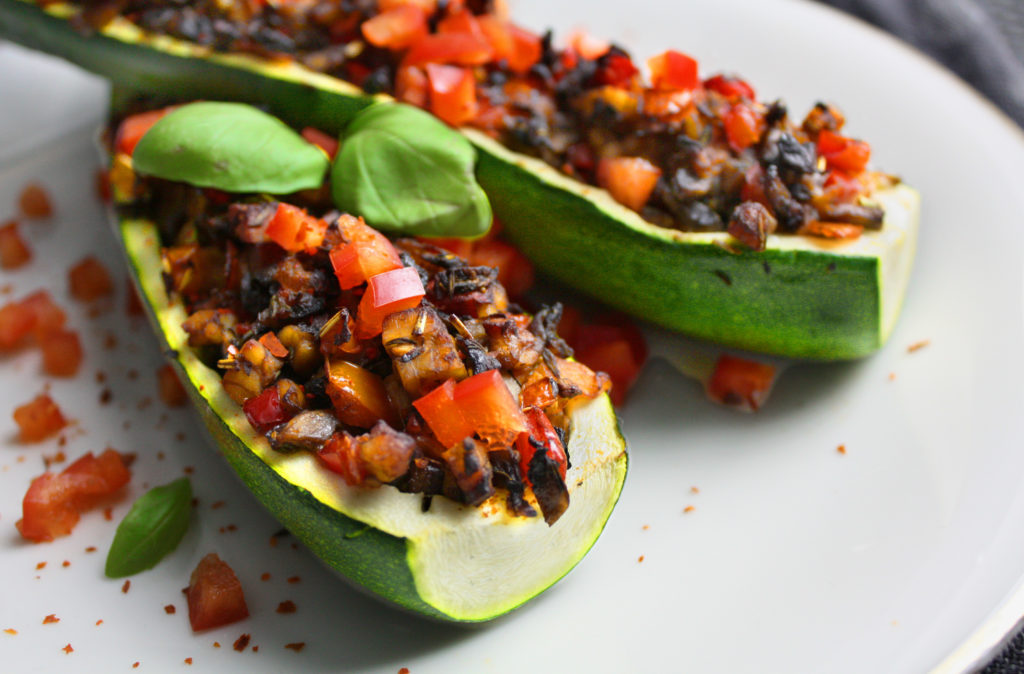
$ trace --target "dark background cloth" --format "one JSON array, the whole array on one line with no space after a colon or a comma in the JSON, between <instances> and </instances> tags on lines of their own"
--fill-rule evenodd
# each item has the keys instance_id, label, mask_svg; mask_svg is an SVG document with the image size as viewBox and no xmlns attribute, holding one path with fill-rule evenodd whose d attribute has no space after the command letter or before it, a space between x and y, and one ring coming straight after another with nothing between
<instances>
[{"instance_id":1,"label":"dark background cloth","mask_svg":"<svg viewBox=\"0 0 1024 674\"><path fill-rule=\"evenodd\" d=\"M1024 0L818 0L868 21L915 46L949 68L998 106L1024 128ZM982 674L1024 674L1024 632L1017 634L1009 644L982 670Z\"/></svg>"}]
</instances>

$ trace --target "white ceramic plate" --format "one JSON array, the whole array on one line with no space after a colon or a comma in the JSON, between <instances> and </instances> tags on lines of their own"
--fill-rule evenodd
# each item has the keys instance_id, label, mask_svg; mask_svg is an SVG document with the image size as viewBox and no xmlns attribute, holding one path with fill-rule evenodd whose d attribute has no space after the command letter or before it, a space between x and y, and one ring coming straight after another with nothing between
<instances>
[{"instance_id":1,"label":"white ceramic plate","mask_svg":"<svg viewBox=\"0 0 1024 674\"><path fill-rule=\"evenodd\" d=\"M14 529L24 489L58 444L18 445L8 411L0 415L0 572L0 631L0 658L6 671L132 671L176 671L191 656L193 671L483 672L546 671L914 672L960 670L978 663L1010 628L1023 608L1017 590L1024 568L1024 423L1022 287L1024 143L1018 129L956 79L893 40L817 5L795 1L692 0L686 3L519 0L513 9L524 24L566 29L585 24L596 34L616 37L643 58L671 45L697 55L704 71L742 72L765 98L784 96L798 116L819 98L841 103L852 133L872 142L877 165L899 173L925 196L921 244L904 315L885 350L857 364L792 367L778 384L770 404L757 415L741 415L706 402L697 386L658 361L651 362L621 417L633 449L625 492L602 539L574 572L541 598L503 620L473 630L433 623L389 609L347 587L289 540L268 544L278 527L212 453L189 410L165 410L155 398L154 371L162 361L146 325L123 316L124 272L91 187L96 164L86 129L100 120L104 96L101 84L53 61L0 45L0 216L13 214L16 195L28 180L41 180L55 198L58 214L52 222L24 225L36 257L26 270L2 274L3 300L46 286L70 309L70 323L83 337L87 356L81 375L71 381L43 379L35 351L0 359L0 410L10 410L46 386L76 423L63 450L71 457L107 446L138 454L130 497L193 466L198 503L192 528L180 548L154 570L135 576L127 593L101 573L114 524L90 512L71 536L43 546L21 543ZM181 589L201 554L217 550L239 573L253 614L249 621L196 636L189 631ZM95 252L115 271L120 293L99 316L67 298L65 270L87 252ZM231 644L244 632L253 638L247 651L236 653ZM275 613L284 599L296 602L296 614ZM115 522L127 510L128 498L113 511ZM102 389L111 389L112 402L100 404ZM908 346L924 340L928 346L910 354ZM304 641L299 653L283 646Z\"/></svg>"}]
</instances>

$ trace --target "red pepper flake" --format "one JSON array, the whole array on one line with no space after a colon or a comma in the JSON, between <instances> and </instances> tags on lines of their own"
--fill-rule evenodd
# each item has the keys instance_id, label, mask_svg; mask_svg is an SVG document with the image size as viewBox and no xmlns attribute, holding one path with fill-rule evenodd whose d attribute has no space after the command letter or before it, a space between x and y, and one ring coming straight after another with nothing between
<instances>
[{"instance_id":1,"label":"red pepper flake","mask_svg":"<svg viewBox=\"0 0 1024 674\"><path fill-rule=\"evenodd\" d=\"M108 521L112 521L113 517L113 507L105 507L103 513L104 519Z\"/></svg>"},{"instance_id":2,"label":"red pepper flake","mask_svg":"<svg viewBox=\"0 0 1024 674\"><path fill-rule=\"evenodd\" d=\"M192 665L193 663L193 658L191 657L187 657L184 659L184 663L188 665Z\"/></svg>"},{"instance_id":3,"label":"red pepper flake","mask_svg":"<svg viewBox=\"0 0 1024 674\"><path fill-rule=\"evenodd\" d=\"M174 614L176 613L176 609L175 605L171 604L167 604L169 605L165 605L164 610L166 614Z\"/></svg>"},{"instance_id":4,"label":"red pepper flake","mask_svg":"<svg viewBox=\"0 0 1024 674\"><path fill-rule=\"evenodd\" d=\"M640 555L638 558L638 563L642 563L644 561L645 557L644 555Z\"/></svg>"},{"instance_id":5,"label":"red pepper flake","mask_svg":"<svg viewBox=\"0 0 1024 674\"><path fill-rule=\"evenodd\" d=\"M277 613L282 614L288 614L295 613L297 609L296 605L292 600L287 600L280 603L276 610Z\"/></svg>"},{"instance_id":6,"label":"red pepper flake","mask_svg":"<svg viewBox=\"0 0 1024 674\"><path fill-rule=\"evenodd\" d=\"M230 524L226 526L227 531L232 532L237 531L238 527L234 524Z\"/></svg>"},{"instance_id":7,"label":"red pepper flake","mask_svg":"<svg viewBox=\"0 0 1024 674\"><path fill-rule=\"evenodd\" d=\"M277 547L278 541L277 537L275 536L271 536L270 540L269 538L269 543L270 547Z\"/></svg>"},{"instance_id":8,"label":"red pepper flake","mask_svg":"<svg viewBox=\"0 0 1024 674\"><path fill-rule=\"evenodd\" d=\"M249 643L251 638L249 634L243 634L234 642L233 646L234 650L240 652L245 650Z\"/></svg>"},{"instance_id":9,"label":"red pepper flake","mask_svg":"<svg viewBox=\"0 0 1024 674\"><path fill-rule=\"evenodd\" d=\"M97 550L96 546L89 546L85 548L85 552L88 553L93 553L97 551Z\"/></svg>"},{"instance_id":10,"label":"red pepper flake","mask_svg":"<svg viewBox=\"0 0 1024 674\"><path fill-rule=\"evenodd\" d=\"M140 399L135 407L140 411L144 411L153 403L152 399L147 396Z\"/></svg>"},{"instance_id":11,"label":"red pepper flake","mask_svg":"<svg viewBox=\"0 0 1024 674\"><path fill-rule=\"evenodd\" d=\"M398 670L398 674L409 674L410 670L406 667L403 667Z\"/></svg>"},{"instance_id":12,"label":"red pepper flake","mask_svg":"<svg viewBox=\"0 0 1024 674\"><path fill-rule=\"evenodd\" d=\"M127 378L130 380L135 380L138 378L139 374L137 370L133 369L129 369L126 374Z\"/></svg>"},{"instance_id":13,"label":"red pepper flake","mask_svg":"<svg viewBox=\"0 0 1024 674\"><path fill-rule=\"evenodd\" d=\"M695 506L691 505L687 505L683 510L684 513L690 513L694 511L695 510Z\"/></svg>"},{"instance_id":14,"label":"red pepper flake","mask_svg":"<svg viewBox=\"0 0 1024 674\"><path fill-rule=\"evenodd\" d=\"M40 570L46 567L47 563L48 562L44 561L37 563L36 570Z\"/></svg>"},{"instance_id":15,"label":"red pepper flake","mask_svg":"<svg viewBox=\"0 0 1024 674\"><path fill-rule=\"evenodd\" d=\"M645 525L642 526L642 530L646 531L650 529L650 526L645 524Z\"/></svg>"},{"instance_id":16,"label":"red pepper flake","mask_svg":"<svg viewBox=\"0 0 1024 674\"><path fill-rule=\"evenodd\" d=\"M104 337L103 348L107 350L113 350L117 348L118 344L118 340L116 336L112 333L107 333Z\"/></svg>"},{"instance_id":17,"label":"red pepper flake","mask_svg":"<svg viewBox=\"0 0 1024 674\"><path fill-rule=\"evenodd\" d=\"M121 591L123 593L127 593L129 590L131 585L131 581L130 580L126 580L122 586Z\"/></svg>"},{"instance_id":18,"label":"red pepper flake","mask_svg":"<svg viewBox=\"0 0 1024 674\"><path fill-rule=\"evenodd\" d=\"M97 383L101 384L106 382L107 376L105 372L101 371L97 371L95 377Z\"/></svg>"},{"instance_id":19,"label":"red pepper flake","mask_svg":"<svg viewBox=\"0 0 1024 674\"><path fill-rule=\"evenodd\" d=\"M213 641L213 647L216 648L220 648L221 646L219 642L215 641L214 643Z\"/></svg>"},{"instance_id":20,"label":"red pepper flake","mask_svg":"<svg viewBox=\"0 0 1024 674\"><path fill-rule=\"evenodd\" d=\"M289 643L285 645L285 649L291 649L297 653L302 651L305 645L305 642L292 642L294 643Z\"/></svg>"},{"instance_id":21,"label":"red pepper flake","mask_svg":"<svg viewBox=\"0 0 1024 674\"><path fill-rule=\"evenodd\" d=\"M929 345L931 340L925 339L914 343L907 347L907 353L912 353L917 351Z\"/></svg>"},{"instance_id":22,"label":"red pepper flake","mask_svg":"<svg viewBox=\"0 0 1024 674\"><path fill-rule=\"evenodd\" d=\"M210 505L211 509L217 509L221 508L225 505L225 501L217 501Z\"/></svg>"},{"instance_id":23,"label":"red pepper flake","mask_svg":"<svg viewBox=\"0 0 1024 674\"><path fill-rule=\"evenodd\" d=\"M108 388L102 390L99 399L100 404L105 405L110 403L113 397L112 391Z\"/></svg>"},{"instance_id":24,"label":"red pepper flake","mask_svg":"<svg viewBox=\"0 0 1024 674\"><path fill-rule=\"evenodd\" d=\"M890 381L894 381L896 378L896 373L894 372L890 372L888 376L888 380Z\"/></svg>"},{"instance_id":25,"label":"red pepper flake","mask_svg":"<svg viewBox=\"0 0 1024 674\"><path fill-rule=\"evenodd\" d=\"M70 561L68 560L64 560L62 563L62 567L67 568L71 565Z\"/></svg>"},{"instance_id":26,"label":"red pepper flake","mask_svg":"<svg viewBox=\"0 0 1024 674\"><path fill-rule=\"evenodd\" d=\"M68 643L61 649L67 654L71 654L74 650L70 643Z\"/></svg>"},{"instance_id":27,"label":"red pepper flake","mask_svg":"<svg viewBox=\"0 0 1024 674\"><path fill-rule=\"evenodd\" d=\"M12 628L7 628L3 630L5 631L4 632L11 635L16 635L18 634L17 630L16 630Z\"/></svg>"},{"instance_id":28,"label":"red pepper flake","mask_svg":"<svg viewBox=\"0 0 1024 674\"><path fill-rule=\"evenodd\" d=\"M837 452L840 454L845 455L847 452L846 448L844 444L840 444L837 448Z\"/></svg>"},{"instance_id":29,"label":"red pepper flake","mask_svg":"<svg viewBox=\"0 0 1024 674\"><path fill-rule=\"evenodd\" d=\"M690 489L690 493L696 494L700 493L700 489L696 486L692 486Z\"/></svg>"},{"instance_id":30,"label":"red pepper flake","mask_svg":"<svg viewBox=\"0 0 1024 674\"><path fill-rule=\"evenodd\" d=\"M157 460L163 460L165 459L165 455L162 451L158 451L156 455Z\"/></svg>"},{"instance_id":31,"label":"red pepper flake","mask_svg":"<svg viewBox=\"0 0 1024 674\"><path fill-rule=\"evenodd\" d=\"M271 578L271 574L267 572L265 572L260 576L261 580L265 582L270 580Z\"/></svg>"},{"instance_id":32,"label":"red pepper flake","mask_svg":"<svg viewBox=\"0 0 1024 674\"><path fill-rule=\"evenodd\" d=\"M141 662L137 661L132 664L132 668L138 668Z\"/></svg>"},{"instance_id":33,"label":"red pepper flake","mask_svg":"<svg viewBox=\"0 0 1024 674\"><path fill-rule=\"evenodd\" d=\"M101 619L100 619L96 621L95 626L99 626L105 622Z\"/></svg>"},{"instance_id":34,"label":"red pepper flake","mask_svg":"<svg viewBox=\"0 0 1024 674\"><path fill-rule=\"evenodd\" d=\"M185 466L183 469L184 474L189 475L190 475L194 474L195 470L194 466Z\"/></svg>"},{"instance_id":35,"label":"red pepper flake","mask_svg":"<svg viewBox=\"0 0 1024 674\"><path fill-rule=\"evenodd\" d=\"M258 652L259 651L259 647L258 645L254 645L251 650L254 652Z\"/></svg>"},{"instance_id":36,"label":"red pepper flake","mask_svg":"<svg viewBox=\"0 0 1024 674\"><path fill-rule=\"evenodd\" d=\"M301 582L301 578L298 576L292 576L287 579L288 584L295 584Z\"/></svg>"},{"instance_id":37,"label":"red pepper flake","mask_svg":"<svg viewBox=\"0 0 1024 674\"><path fill-rule=\"evenodd\" d=\"M184 442L186 439L186 434L183 432L178 431L180 432L176 433L175 438L178 442Z\"/></svg>"},{"instance_id":38,"label":"red pepper flake","mask_svg":"<svg viewBox=\"0 0 1024 674\"><path fill-rule=\"evenodd\" d=\"M50 614L45 616L41 624L47 624L56 623L61 620L54 614Z\"/></svg>"}]
</instances>

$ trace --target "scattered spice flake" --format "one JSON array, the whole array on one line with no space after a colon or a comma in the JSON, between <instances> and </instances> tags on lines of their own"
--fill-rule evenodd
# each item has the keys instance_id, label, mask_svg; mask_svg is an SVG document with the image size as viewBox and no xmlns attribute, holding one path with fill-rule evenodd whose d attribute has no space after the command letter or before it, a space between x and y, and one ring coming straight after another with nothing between
<instances>
[{"instance_id":1,"label":"scattered spice flake","mask_svg":"<svg viewBox=\"0 0 1024 674\"><path fill-rule=\"evenodd\" d=\"M398 672L398 674L409 674L410 670L406 667L402 667Z\"/></svg>"},{"instance_id":2,"label":"scattered spice flake","mask_svg":"<svg viewBox=\"0 0 1024 674\"><path fill-rule=\"evenodd\" d=\"M275 536L271 536L270 540L269 538L269 543L270 547L277 547L278 541L277 537Z\"/></svg>"},{"instance_id":3,"label":"scattered spice flake","mask_svg":"<svg viewBox=\"0 0 1024 674\"><path fill-rule=\"evenodd\" d=\"M70 567L71 563L69 560L64 560L62 563L62 567L66 568Z\"/></svg>"},{"instance_id":4,"label":"scattered spice flake","mask_svg":"<svg viewBox=\"0 0 1024 674\"><path fill-rule=\"evenodd\" d=\"M259 646L257 645L253 645L251 650L254 652L254 653L259 651Z\"/></svg>"},{"instance_id":5,"label":"scattered spice flake","mask_svg":"<svg viewBox=\"0 0 1024 674\"><path fill-rule=\"evenodd\" d=\"M53 207L49 196L46 190L38 183L29 183L22 190L19 196L19 208L22 214L29 218L45 218L53 215Z\"/></svg>"},{"instance_id":6,"label":"scattered spice flake","mask_svg":"<svg viewBox=\"0 0 1024 674\"><path fill-rule=\"evenodd\" d=\"M285 648L295 651L297 653L302 651L305 645L305 642L295 642L291 643L285 644Z\"/></svg>"},{"instance_id":7,"label":"scattered spice flake","mask_svg":"<svg viewBox=\"0 0 1024 674\"><path fill-rule=\"evenodd\" d=\"M108 506L108 507L104 508L103 515L105 520L112 521L113 517L113 508Z\"/></svg>"},{"instance_id":8,"label":"scattered spice flake","mask_svg":"<svg viewBox=\"0 0 1024 674\"><path fill-rule=\"evenodd\" d=\"M18 634L17 630L16 630L12 628L7 628L3 630L5 631L4 632L10 635L16 635Z\"/></svg>"},{"instance_id":9,"label":"scattered spice flake","mask_svg":"<svg viewBox=\"0 0 1024 674\"><path fill-rule=\"evenodd\" d=\"M50 624L59 622L61 620L54 614L50 614L45 616L41 624Z\"/></svg>"},{"instance_id":10,"label":"scattered spice flake","mask_svg":"<svg viewBox=\"0 0 1024 674\"><path fill-rule=\"evenodd\" d=\"M238 527L234 524L230 524L226 526L227 531L232 532L237 531Z\"/></svg>"},{"instance_id":11,"label":"scattered spice flake","mask_svg":"<svg viewBox=\"0 0 1024 674\"><path fill-rule=\"evenodd\" d=\"M845 455L847 452L846 447L844 444L840 444L837 448L837 452L840 454Z\"/></svg>"},{"instance_id":12,"label":"scattered spice flake","mask_svg":"<svg viewBox=\"0 0 1024 674\"><path fill-rule=\"evenodd\" d=\"M100 619L96 621L95 626L99 626L103 624L104 620Z\"/></svg>"},{"instance_id":13,"label":"scattered spice flake","mask_svg":"<svg viewBox=\"0 0 1024 674\"><path fill-rule=\"evenodd\" d=\"M112 333L107 333L104 337L103 348L107 350L113 350L117 348L118 344L118 340L116 335Z\"/></svg>"},{"instance_id":14,"label":"scattered spice flake","mask_svg":"<svg viewBox=\"0 0 1024 674\"><path fill-rule=\"evenodd\" d=\"M691 505L687 505L683 510L684 513L690 513L694 511L695 510L695 506Z\"/></svg>"},{"instance_id":15,"label":"scattered spice flake","mask_svg":"<svg viewBox=\"0 0 1024 674\"><path fill-rule=\"evenodd\" d=\"M138 378L138 371L134 369L129 369L126 374L127 378L130 380L134 380Z\"/></svg>"},{"instance_id":16,"label":"scattered spice flake","mask_svg":"<svg viewBox=\"0 0 1024 674\"><path fill-rule=\"evenodd\" d=\"M642 526L642 530L646 531L650 529L650 526L645 524L645 525Z\"/></svg>"},{"instance_id":17,"label":"scattered spice flake","mask_svg":"<svg viewBox=\"0 0 1024 674\"><path fill-rule=\"evenodd\" d=\"M265 582L270 580L271 578L271 574L267 572L264 572L261 576L261 580Z\"/></svg>"},{"instance_id":18,"label":"scattered spice flake","mask_svg":"<svg viewBox=\"0 0 1024 674\"><path fill-rule=\"evenodd\" d=\"M638 558L638 563L642 563L644 561L645 557L644 555L640 555Z\"/></svg>"},{"instance_id":19,"label":"scattered spice flake","mask_svg":"<svg viewBox=\"0 0 1024 674\"><path fill-rule=\"evenodd\" d=\"M694 494L698 494L700 493L700 489L696 486L692 486L689 491Z\"/></svg>"},{"instance_id":20,"label":"scattered spice flake","mask_svg":"<svg viewBox=\"0 0 1024 674\"><path fill-rule=\"evenodd\" d=\"M152 405L152 399L147 396L139 400L136 406L137 410L141 411L145 410Z\"/></svg>"},{"instance_id":21,"label":"scattered spice flake","mask_svg":"<svg viewBox=\"0 0 1024 674\"><path fill-rule=\"evenodd\" d=\"M222 501L217 501L210 505L211 510L212 509L218 509L224 506L226 502Z\"/></svg>"},{"instance_id":22,"label":"scattered spice flake","mask_svg":"<svg viewBox=\"0 0 1024 674\"><path fill-rule=\"evenodd\" d=\"M186 439L186 434L180 431L175 434L175 437L176 441L180 442L184 442Z\"/></svg>"},{"instance_id":23,"label":"scattered spice flake","mask_svg":"<svg viewBox=\"0 0 1024 674\"><path fill-rule=\"evenodd\" d=\"M251 638L249 634L244 633L234 642L233 646L234 650L240 652L245 650L249 643Z\"/></svg>"},{"instance_id":24,"label":"scattered spice flake","mask_svg":"<svg viewBox=\"0 0 1024 674\"><path fill-rule=\"evenodd\" d=\"M96 382L101 384L106 382L107 377L104 371L97 371L95 376Z\"/></svg>"},{"instance_id":25,"label":"scattered spice flake","mask_svg":"<svg viewBox=\"0 0 1024 674\"><path fill-rule=\"evenodd\" d=\"M930 339L924 339L907 346L907 353L913 353L929 345L930 343Z\"/></svg>"},{"instance_id":26,"label":"scattered spice flake","mask_svg":"<svg viewBox=\"0 0 1024 674\"><path fill-rule=\"evenodd\" d=\"M132 668L138 668L141 662L137 661L133 663Z\"/></svg>"},{"instance_id":27,"label":"scattered spice flake","mask_svg":"<svg viewBox=\"0 0 1024 674\"><path fill-rule=\"evenodd\" d=\"M187 657L184 659L184 663L188 665L192 665L193 663L193 658L191 657Z\"/></svg>"},{"instance_id":28,"label":"scattered spice flake","mask_svg":"<svg viewBox=\"0 0 1024 674\"><path fill-rule=\"evenodd\" d=\"M58 453L52 456L43 456L44 466L48 469L51 465L59 463L66 461L66 455L63 451L59 451Z\"/></svg>"},{"instance_id":29,"label":"scattered spice flake","mask_svg":"<svg viewBox=\"0 0 1024 674\"><path fill-rule=\"evenodd\" d=\"M170 615L176 613L176 609L175 605L171 604L169 604L164 606L164 609L165 613Z\"/></svg>"},{"instance_id":30,"label":"scattered spice flake","mask_svg":"<svg viewBox=\"0 0 1024 674\"><path fill-rule=\"evenodd\" d=\"M276 610L277 613L282 614L291 614L296 612L297 608L295 603L291 600L287 600L280 603Z\"/></svg>"},{"instance_id":31,"label":"scattered spice flake","mask_svg":"<svg viewBox=\"0 0 1024 674\"><path fill-rule=\"evenodd\" d=\"M158 451L156 455L157 460L164 460L165 456L164 452L160 451Z\"/></svg>"},{"instance_id":32,"label":"scattered spice flake","mask_svg":"<svg viewBox=\"0 0 1024 674\"><path fill-rule=\"evenodd\" d=\"M40 570L45 568L47 564L46 560L41 562L37 563L36 567L36 570Z\"/></svg>"},{"instance_id":33,"label":"scattered spice flake","mask_svg":"<svg viewBox=\"0 0 1024 674\"><path fill-rule=\"evenodd\" d=\"M61 649L67 654L71 654L74 650L70 643L68 643Z\"/></svg>"},{"instance_id":34,"label":"scattered spice flake","mask_svg":"<svg viewBox=\"0 0 1024 674\"><path fill-rule=\"evenodd\" d=\"M194 466L185 466L183 469L184 474L189 475L190 475L194 474L195 470Z\"/></svg>"},{"instance_id":35,"label":"scattered spice flake","mask_svg":"<svg viewBox=\"0 0 1024 674\"><path fill-rule=\"evenodd\" d=\"M130 579L125 581L123 585L122 584L121 592L126 594L129 590L131 585L131 583Z\"/></svg>"},{"instance_id":36,"label":"scattered spice flake","mask_svg":"<svg viewBox=\"0 0 1024 674\"><path fill-rule=\"evenodd\" d=\"M214 643L213 641L213 647L216 648L220 648L221 646L219 642L215 641Z\"/></svg>"},{"instance_id":37,"label":"scattered spice flake","mask_svg":"<svg viewBox=\"0 0 1024 674\"><path fill-rule=\"evenodd\" d=\"M894 372L890 372L888 376L888 380L890 381L894 381L896 378L896 373Z\"/></svg>"},{"instance_id":38,"label":"scattered spice flake","mask_svg":"<svg viewBox=\"0 0 1024 674\"><path fill-rule=\"evenodd\" d=\"M287 579L287 583L291 584L295 584L301 582L301 578L298 576L292 576Z\"/></svg>"},{"instance_id":39,"label":"scattered spice flake","mask_svg":"<svg viewBox=\"0 0 1024 674\"><path fill-rule=\"evenodd\" d=\"M85 548L85 552L88 553L93 553L97 551L97 550L96 546L89 546Z\"/></svg>"},{"instance_id":40,"label":"scattered spice flake","mask_svg":"<svg viewBox=\"0 0 1024 674\"><path fill-rule=\"evenodd\" d=\"M105 405L110 403L113 397L113 392L108 388L106 388L101 391L99 398L100 404Z\"/></svg>"}]
</instances>

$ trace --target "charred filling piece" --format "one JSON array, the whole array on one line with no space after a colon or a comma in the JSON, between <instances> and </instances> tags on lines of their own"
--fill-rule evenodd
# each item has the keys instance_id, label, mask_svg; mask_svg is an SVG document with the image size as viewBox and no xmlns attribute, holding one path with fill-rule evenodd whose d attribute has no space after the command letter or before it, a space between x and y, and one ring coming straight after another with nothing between
<instances>
[{"instance_id":1,"label":"charred filling piece","mask_svg":"<svg viewBox=\"0 0 1024 674\"><path fill-rule=\"evenodd\" d=\"M472 265L448 252L417 239L390 240L355 217L334 211L317 218L302 208L256 196L243 197L146 178L129 210L156 222L161 233L164 278L169 292L183 299L188 315L183 327L201 358L221 372L225 392L242 407L252 425L279 453L311 452L352 486L370 488L385 485L424 496L424 510L436 495L475 507L498 495L514 514L554 523L569 505L566 481L570 405L576 397L593 397L608 389L607 377L570 360L571 351L555 332L562 309L556 304L529 316L510 304L493 268ZM299 204L319 213L318 193L312 191Z\"/></svg>"},{"instance_id":2,"label":"charred filling piece","mask_svg":"<svg viewBox=\"0 0 1024 674\"><path fill-rule=\"evenodd\" d=\"M223 51L292 58L313 69L350 81L371 93L385 92L430 110L452 125L476 127L514 150L533 155L577 179L607 188L613 197L656 225L686 231L728 231L747 246L760 251L771 232L846 239L882 226L884 212L864 198L896 179L865 169L871 152L867 143L843 136L844 117L836 107L819 102L799 124L791 120L783 102L759 103L752 87L740 78L719 75L700 81L695 60L672 50L648 62L652 82L646 83L626 50L585 38L572 39L572 47L555 49L551 33L535 36L503 18L501 3L470 0L350 0L294 3L103 0L84 3L79 20L85 28L99 27L120 14L143 28Z\"/></svg>"}]
</instances>

